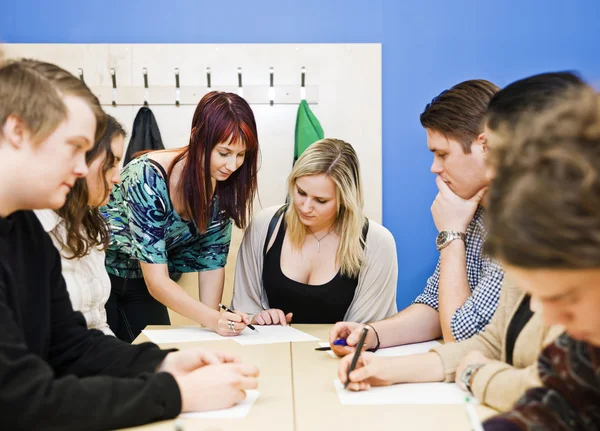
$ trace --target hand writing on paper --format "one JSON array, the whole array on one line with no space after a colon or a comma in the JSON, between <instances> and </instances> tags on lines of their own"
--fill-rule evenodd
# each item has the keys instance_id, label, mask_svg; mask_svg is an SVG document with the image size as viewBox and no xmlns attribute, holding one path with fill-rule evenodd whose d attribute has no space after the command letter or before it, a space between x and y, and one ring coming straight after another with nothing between
<instances>
[{"instance_id":1,"label":"hand writing on paper","mask_svg":"<svg viewBox=\"0 0 600 431\"><path fill-rule=\"evenodd\" d=\"M209 365L198 369L184 376L175 377L181 393L183 412L196 411L205 411L228 408L244 400L246 396L245 390L257 388L259 371L255 366L235 363L224 363L226 364Z\"/></svg>"},{"instance_id":2,"label":"hand writing on paper","mask_svg":"<svg viewBox=\"0 0 600 431\"><path fill-rule=\"evenodd\" d=\"M224 312L220 314L215 331L220 335L225 336L235 336L240 334L246 327L249 322L249 318L247 314L239 311L232 312ZM232 329L230 326L229 321L235 322Z\"/></svg>"},{"instance_id":3,"label":"hand writing on paper","mask_svg":"<svg viewBox=\"0 0 600 431\"><path fill-rule=\"evenodd\" d=\"M468 365L481 364L486 364L492 362L492 359L487 358L484 354L479 351L471 351L462 358L456 370L455 382L461 389L466 390L463 383L460 380L462 374L465 369ZM473 375L471 382L473 381L475 375Z\"/></svg>"},{"instance_id":4,"label":"hand writing on paper","mask_svg":"<svg viewBox=\"0 0 600 431\"><path fill-rule=\"evenodd\" d=\"M291 322L294 313L285 314L282 310L278 309L267 309L269 310L264 310L254 316L251 323L259 325L278 325L287 326L287 324Z\"/></svg>"},{"instance_id":5,"label":"hand writing on paper","mask_svg":"<svg viewBox=\"0 0 600 431\"><path fill-rule=\"evenodd\" d=\"M393 383L386 370L391 370L394 366L388 363L392 358L379 357L372 353L367 352L363 352L359 358L356 367L350 374L350 382L347 387L348 390L359 391L367 390L372 386L387 386ZM339 379L343 384L348 378L348 370L353 358L353 353L344 357L340 362L338 372Z\"/></svg>"},{"instance_id":6,"label":"hand writing on paper","mask_svg":"<svg viewBox=\"0 0 600 431\"><path fill-rule=\"evenodd\" d=\"M451 230L462 232L466 232L468 226L472 220L475 213L480 202L488 191L489 187L483 187L471 199L464 199L454 193L446 183L442 180L440 176L436 176L436 184L439 191L431 207L432 216L438 231Z\"/></svg>"},{"instance_id":7,"label":"hand writing on paper","mask_svg":"<svg viewBox=\"0 0 600 431\"><path fill-rule=\"evenodd\" d=\"M348 322L338 322L332 328L329 335L329 343L333 351L337 356L342 357L354 352L360 338L361 331L366 326L360 323ZM363 350L375 348L376 344L376 337L370 327L363 348ZM338 339L346 339L347 346L338 345L333 343Z\"/></svg>"},{"instance_id":8,"label":"hand writing on paper","mask_svg":"<svg viewBox=\"0 0 600 431\"><path fill-rule=\"evenodd\" d=\"M175 377L182 376L204 366L225 363L237 363L240 361L238 357L229 353L209 351L203 348L192 348L176 352L172 352L167 355L156 372L167 372L171 374Z\"/></svg>"}]
</instances>

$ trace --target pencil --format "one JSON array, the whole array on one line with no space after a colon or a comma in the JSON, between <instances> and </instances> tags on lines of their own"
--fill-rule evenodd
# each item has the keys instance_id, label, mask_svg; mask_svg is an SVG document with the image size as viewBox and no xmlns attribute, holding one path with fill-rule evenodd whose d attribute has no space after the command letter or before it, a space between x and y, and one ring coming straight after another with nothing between
<instances>
[{"instance_id":1,"label":"pencil","mask_svg":"<svg viewBox=\"0 0 600 431\"><path fill-rule=\"evenodd\" d=\"M356 366L361 353L368 331L368 326L362 329L360 338L357 346L350 366L348 372L346 381L344 385L345 390L350 382L349 374L354 370Z\"/></svg>"},{"instance_id":2,"label":"pencil","mask_svg":"<svg viewBox=\"0 0 600 431\"><path fill-rule=\"evenodd\" d=\"M224 305L220 303L219 302L219 307L225 311L232 313L234 313L234 312ZM247 327L254 331L258 332L258 331L253 325L249 324L248 323Z\"/></svg>"}]
</instances>

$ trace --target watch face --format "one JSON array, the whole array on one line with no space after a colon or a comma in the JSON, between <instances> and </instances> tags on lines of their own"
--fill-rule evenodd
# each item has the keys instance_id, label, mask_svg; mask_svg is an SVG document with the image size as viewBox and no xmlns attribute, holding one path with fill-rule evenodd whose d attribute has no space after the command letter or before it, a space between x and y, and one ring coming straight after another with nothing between
<instances>
[{"instance_id":1,"label":"watch face","mask_svg":"<svg viewBox=\"0 0 600 431\"><path fill-rule=\"evenodd\" d=\"M444 244L447 241L448 237L448 232L446 231L442 231L438 234L436 242L438 246L440 246Z\"/></svg>"}]
</instances>

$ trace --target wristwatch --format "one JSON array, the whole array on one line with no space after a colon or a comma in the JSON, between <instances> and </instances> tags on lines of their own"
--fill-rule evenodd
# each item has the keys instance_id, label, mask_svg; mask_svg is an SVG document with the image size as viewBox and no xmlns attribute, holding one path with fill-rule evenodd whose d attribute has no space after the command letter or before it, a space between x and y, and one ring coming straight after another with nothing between
<instances>
[{"instance_id":1,"label":"wristwatch","mask_svg":"<svg viewBox=\"0 0 600 431\"><path fill-rule=\"evenodd\" d=\"M479 369L485 365L483 364L471 364L466 366L462 373L460 377L460 381L464 384L465 388L472 394L471 384L474 376Z\"/></svg>"},{"instance_id":2,"label":"wristwatch","mask_svg":"<svg viewBox=\"0 0 600 431\"><path fill-rule=\"evenodd\" d=\"M458 239L465 241L465 233L457 231L449 230L443 230L439 232L439 233L436 239L436 246L439 251L449 245L453 240Z\"/></svg>"}]
</instances>

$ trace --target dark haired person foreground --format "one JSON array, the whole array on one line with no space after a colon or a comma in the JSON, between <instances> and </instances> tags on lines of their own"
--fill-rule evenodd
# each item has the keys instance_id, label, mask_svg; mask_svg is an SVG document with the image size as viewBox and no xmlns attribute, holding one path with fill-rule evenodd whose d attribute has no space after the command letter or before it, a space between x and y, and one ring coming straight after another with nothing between
<instances>
[{"instance_id":1,"label":"dark haired person foreground","mask_svg":"<svg viewBox=\"0 0 600 431\"><path fill-rule=\"evenodd\" d=\"M439 190L431 208L434 221L439 232L436 243L440 256L433 275L428 279L423 293L416 298L412 305L386 320L371 323L366 342L366 348L386 347L430 340L443 336L446 342L465 340L480 332L490 321L497 307L503 275L502 267L482 254L486 232L483 222L484 209L481 203L489 183L485 166L486 149L482 123L489 101L499 88L486 80L470 80L458 84L434 98L426 107L420 118L422 126L426 129L428 149L433 153L432 173L436 175L436 183ZM338 322L330 333L331 348L340 356L352 352L364 325L351 322ZM349 347L343 347L332 344L336 338L345 338Z\"/></svg>"},{"instance_id":2,"label":"dark haired person foreground","mask_svg":"<svg viewBox=\"0 0 600 431\"><path fill-rule=\"evenodd\" d=\"M560 326L547 327L541 312L531 310L530 296L520 289L508 275L503 281L499 305L491 321L482 332L466 340L455 343L447 343L434 348L430 353L400 357L379 357L369 353L362 353L356 369L350 376L351 382L347 388L354 390L363 390L373 386L400 383L438 381L455 382L461 387L470 391L480 402L500 411L508 411L526 389L540 385L537 367L537 358L544 347L553 341L563 331ZM533 111L540 112L562 97L570 89L587 85L579 78L569 72L556 72L536 75L514 82L497 93L491 100L487 110L485 128L486 136L508 132L506 125L512 124L522 116ZM345 379L353 355L348 355L340 362L339 375L341 380ZM494 177L493 166L488 166L488 177Z\"/></svg>"},{"instance_id":3,"label":"dark haired person foreground","mask_svg":"<svg viewBox=\"0 0 600 431\"><path fill-rule=\"evenodd\" d=\"M147 153L131 161L122 172L122 183L115 186L108 204L102 210L109 220L113 239L106 253L106 267L111 279L112 291L106 307L109 325L119 338L131 342L148 324L170 325L167 307L223 335L232 336L242 332L249 320L246 315L219 311L225 279L224 271L231 237L232 221L240 228L246 228L257 186L257 165L259 145L254 115L248 103L237 94L214 91L204 95L194 112L189 146ZM200 301L193 298L169 277L169 273L197 272Z\"/></svg>"},{"instance_id":4,"label":"dark haired person foreground","mask_svg":"<svg viewBox=\"0 0 600 431\"><path fill-rule=\"evenodd\" d=\"M490 193L488 252L500 260L521 288L531 295L533 304L542 309L546 324L560 324L567 330L540 354L538 365L542 386L528 390L510 412L489 420L484 424L485 430L600 430L600 277L600 98L592 89L575 89L542 114L532 114L515 124L510 124L509 140L501 133L491 136L489 144L496 163L494 185Z\"/></svg>"},{"instance_id":5,"label":"dark haired person foreground","mask_svg":"<svg viewBox=\"0 0 600 431\"><path fill-rule=\"evenodd\" d=\"M177 416L181 411L206 410L229 407L245 398L244 389L257 387L255 367L237 363L237 358L196 349L180 352L164 351L150 343L132 346L96 330L89 330L82 314L73 310L61 271L61 257L32 210L44 208L58 209L64 205L67 195L76 181L87 175L86 153L103 133L106 119L97 99L80 80L57 66L32 60L20 60L0 67L0 254L0 421L5 430L105 430L133 426Z\"/></svg>"}]
</instances>

